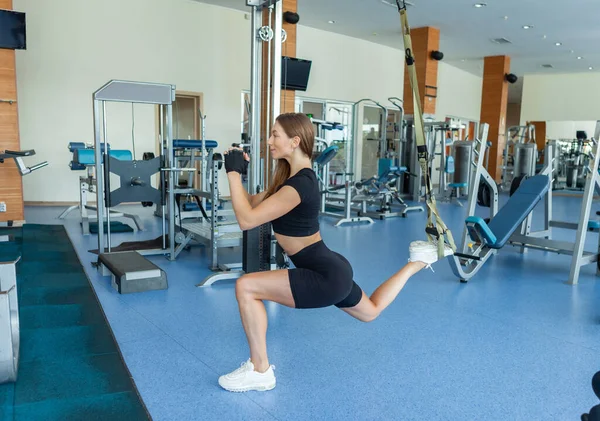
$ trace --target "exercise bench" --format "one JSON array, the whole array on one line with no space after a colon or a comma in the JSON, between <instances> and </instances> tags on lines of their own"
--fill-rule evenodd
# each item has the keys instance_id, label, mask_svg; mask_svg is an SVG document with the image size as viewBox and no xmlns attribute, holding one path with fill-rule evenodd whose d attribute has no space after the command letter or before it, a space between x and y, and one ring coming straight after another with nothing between
<instances>
[{"instance_id":1,"label":"exercise bench","mask_svg":"<svg viewBox=\"0 0 600 421\"><path fill-rule=\"evenodd\" d=\"M449 260L454 273L463 283L473 277L494 252L502 248L530 214L538 203L542 200L549 190L551 179L546 175L536 175L525 180L492 219L487 222L479 216L470 216L465 219L466 227L470 238L477 247L473 254L468 254L457 252Z\"/></svg>"}]
</instances>

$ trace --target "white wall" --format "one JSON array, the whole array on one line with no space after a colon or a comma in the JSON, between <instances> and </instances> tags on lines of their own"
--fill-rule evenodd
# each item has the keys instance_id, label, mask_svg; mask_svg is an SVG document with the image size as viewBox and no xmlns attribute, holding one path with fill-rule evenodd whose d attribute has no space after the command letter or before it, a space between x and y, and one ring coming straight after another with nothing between
<instances>
[{"instance_id":1,"label":"white wall","mask_svg":"<svg viewBox=\"0 0 600 421\"><path fill-rule=\"evenodd\" d=\"M448 116L459 117L476 121L480 120L482 92L482 77L462 70L441 61L438 67L438 82L436 110L436 119L442 121Z\"/></svg>"},{"instance_id":2,"label":"white wall","mask_svg":"<svg viewBox=\"0 0 600 421\"><path fill-rule=\"evenodd\" d=\"M248 88L250 63L249 42L250 25L243 13L219 7L209 6L188 0L85 0L14 0L14 9L27 13L28 35L28 50L17 53L17 66L21 143L23 149L34 148L39 158L51 162L48 167L24 177L24 197L26 201L78 201L78 178L83 172L74 172L67 168L72 156L66 148L69 141L93 142L92 93L110 79L136 80L175 84L178 90L203 92L208 137L226 145L238 140L240 135L240 96L242 89ZM113 147L131 148L131 107L124 104L110 104L108 115L110 141ZM155 150L155 122L152 106L136 105L136 149L140 159L142 150Z\"/></svg>"},{"instance_id":3,"label":"white wall","mask_svg":"<svg viewBox=\"0 0 600 421\"><path fill-rule=\"evenodd\" d=\"M546 121L546 139L575 139L577 131L585 131L588 139L594 136L596 125L596 121Z\"/></svg>"},{"instance_id":4,"label":"white wall","mask_svg":"<svg viewBox=\"0 0 600 421\"><path fill-rule=\"evenodd\" d=\"M594 121L600 119L600 73L587 73L564 74L542 75L525 75L522 98L521 115L521 120L523 124L527 121Z\"/></svg>"},{"instance_id":5,"label":"white wall","mask_svg":"<svg viewBox=\"0 0 600 421\"><path fill-rule=\"evenodd\" d=\"M93 142L92 93L112 78L175 84L178 90L203 93L208 138L217 140L222 148L240 138L240 94L250 83L250 23L241 12L188 0L51 0L14 0L14 9L28 13L28 50L17 52L17 74L21 144L22 149L35 149L40 160L49 160L49 166L23 178L25 201L78 201L78 173L67 168L73 155L66 149L69 141ZM314 60L308 90L300 95L327 99L353 101L367 97L383 102L390 96L403 97L403 56L402 51L357 39L299 26L297 57ZM481 79L441 62L438 83L438 115L454 115L478 120L481 97ZM108 111L109 139L113 148L131 148L131 107L127 104L110 104ZM153 151L155 147L155 120L152 106L135 105L136 149L139 159L143 151ZM227 184L223 179L222 192L228 194Z\"/></svg>"},{"instance_id":6,"label":"white wall","mask_svg":"<svg viewBox=\"0 0 600 421\"><path fill-rule=\"evenodd\" d=\"M312 97L353 102L366 97L371 98L382 103L392 96L402 97L403 92L404 74L403 68L404 64L402 51L359 39L340 35L308 27L298 26L298 36L297 57L305 59L313 60L308 89L301 95Z\"/></svg>"}]
</instances>

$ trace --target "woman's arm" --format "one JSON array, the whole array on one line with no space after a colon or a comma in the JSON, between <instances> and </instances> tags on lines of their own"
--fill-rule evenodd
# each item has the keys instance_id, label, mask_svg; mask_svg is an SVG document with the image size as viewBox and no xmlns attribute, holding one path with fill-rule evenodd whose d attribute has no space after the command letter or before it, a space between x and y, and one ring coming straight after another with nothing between
<instances>
[{"instance_id":1,"label":"woman's arm","mask_svg":"<svg viewBox=\"0 0 600 421\"><path fill-rule=\"evenodd\" d=\"M249 196L242 183L241 178L239 173L232 171L227 174L229 182L232 202L235 215L239 225L242 230L249 230L256 227L273 220L287 213L297 206L301 201L300 196L294 188L289 186L285 186L276 193L263 201L265 192L262 192L254 196ZM260 198L260 202L253 208L252 201Z\"/></svg>"},{"instance_id":2,"label":"woman's arm","mask_svg":"<svg viewBox=\"0 0 600 421\"><path fill-rule=\"evenodd\" d=\"M266 194L266 191L264 191L254 195L248 195L251 206L254 208L257 206L263 201Z\"/></svg>"}]
</instances>

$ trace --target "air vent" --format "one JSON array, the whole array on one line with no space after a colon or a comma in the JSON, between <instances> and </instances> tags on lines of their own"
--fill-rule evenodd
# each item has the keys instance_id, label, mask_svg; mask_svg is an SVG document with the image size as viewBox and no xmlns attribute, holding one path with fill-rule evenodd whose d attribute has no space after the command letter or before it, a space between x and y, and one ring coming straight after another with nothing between
<instances>
[{"instance_id":1,"label":"air vent","mask_svg":"<svg viewBox=\"0 0 600 421\"><path fill-rule=\"evenodd\" d=\"M501 38L497 38L490 40L494 43L499 44L511 44L513 43L509 40L503 37Z\"/></svg>"},{"instance_id":2,"label":"air vent","mask_svg":"<svg viewBox=\"0 0 600 421\"><path fill-rule=\"evenodd\" d=\"M542 67L545 68L553 68L553 65L549 64L542 64Z\"/></svg>"}]
</instances>

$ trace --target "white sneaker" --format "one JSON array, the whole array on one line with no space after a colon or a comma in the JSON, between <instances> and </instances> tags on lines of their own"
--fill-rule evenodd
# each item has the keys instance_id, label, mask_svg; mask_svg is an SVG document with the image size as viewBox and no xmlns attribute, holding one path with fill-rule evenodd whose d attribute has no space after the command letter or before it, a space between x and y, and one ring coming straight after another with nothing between
<instances>
[{"instance_id":1,"label":"white sneaker","mask_svg":"<svg viewBox=\"0 0 600 421\"><path fill-rule=\"evenodd\" d=\"M438 248L437 244L425 241L413 241L409 247L409 262L421 262L425 263L427 267L431 268L431 264L435 263L438 259ZM453 254L452 248L446 244L444 244L444 256L448 256Z\"/></svg>"},{"instance_id":2,"label":"white sneaker","mask_svg":"<svg viewBox=\"0 0 600 421\"><path fill-rule=\"evenodd\" d=\"M274 373L275 366L270 365L266 372L261 373L254 370L254 366L250 359L240 365L241 367L230 373L219 377L219 385L226 390L233 392L243 392L255 390L258 391L267 391L273 389L276 385L276 379Z\"/></svg>"}]
</instances>

